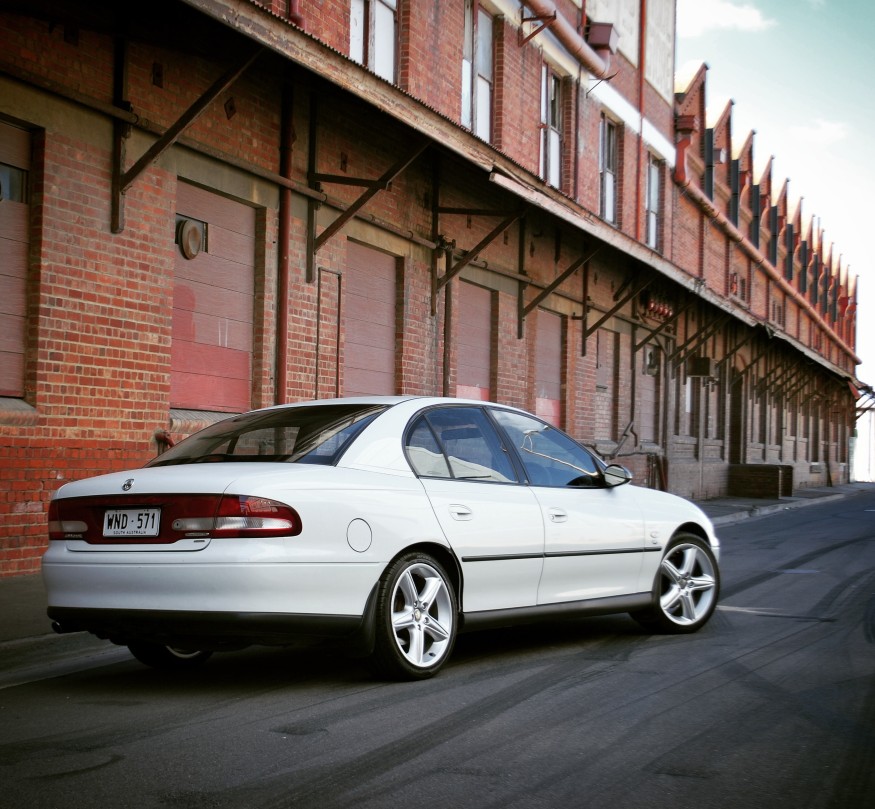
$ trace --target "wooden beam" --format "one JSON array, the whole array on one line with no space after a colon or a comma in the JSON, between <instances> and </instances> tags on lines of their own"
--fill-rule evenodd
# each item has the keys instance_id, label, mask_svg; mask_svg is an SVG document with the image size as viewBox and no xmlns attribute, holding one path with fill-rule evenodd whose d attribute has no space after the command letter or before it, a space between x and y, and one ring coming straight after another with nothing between
<instances>
[{"instance_id":1,"label":"wooden beam","mask_svg":"<svg viewBox=\"0 0 875 809\"><path fill-rule=\"evenodd\" d=\"M339 216L314 239L314 252L318 252L325 242L341 230L357 213L365 205L376 195L383 190L427 149L429 144L427 140L422 140L409 154L395 163L378 179L369 184L368 189Z\"/></svg>"},{"instance_id":2,"label":"wooden beam","mask_svg":"<svg viewBox=\"0 0 875 809\"><path fill-rule=\"evenodd\" d=\"M187 128L191 126L206 110L215 99L232 85L256 60L264 51L260 45L227 71L173 124L166 131L122 176L120 182L120 191L123 195L140 174L174 144Z\"/></svg>"},{"instance_id":3,"label":"wooden beam","mask_svg":"<svg viewBox=\"0 0 875 809\"><path fill-rule=\"evenodd\" d=\"M525 210L519 210L502 221L473 248L465 253L461 259L441 277L437 279L437 291L439 291L456 276L484 249L513 224L524 215Z\"/></svg>"}]
</instances>

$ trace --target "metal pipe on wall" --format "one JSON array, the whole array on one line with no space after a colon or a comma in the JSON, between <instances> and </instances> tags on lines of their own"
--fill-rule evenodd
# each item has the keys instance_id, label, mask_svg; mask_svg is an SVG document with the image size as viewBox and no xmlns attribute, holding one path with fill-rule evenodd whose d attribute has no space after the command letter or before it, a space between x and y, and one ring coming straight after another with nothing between
<instances>
[{"instance_id":1,"label":"metal pipe on wall","mask_svg":"<svg viewBox=\"0 0 875 809\"><path fill-rule=\"evenodd\" d=\"M334 396L340 397L340 348L342 333L342 298L343 290L342 286L343 276L341 271L319 266L317 270L317 301L316 324L315 369L314 399L319 399L321 393L319 379L320 368L322 308L322 278L324 272L333 275L337 278L337 312L336 319L334 369L335 369Z\"/></svg>"},{"instance_id":2,"label":"metal pipe on wall","mask_svg":"<svg viewBox=\"0 0 875 809\"><path fill-rule=\"evenodd\" d=\"M291 235L292 193L290 188L284 185L279 188L278 258L276 334L276 366L274 392L274 400L276 404L285 403L287 396L288 374L288 340L290 293L289 275L291 270L290 249ZM292 149L295 138L293 119L294 98L292 88L287 84L283 86L280 146L280 173L284 178L291 179L292 167Z\"/></svg>"},{"instance_id":3,"label":"metal pipe on wall","mask_svg":"<svg viewBox=\"0 0 875 809\"><path fill-rule=\"evenodd\" d=\"M547 26L556 36L573 57L577 59L597 78L607 78L610 67L610 53L603 50L604 56L594 50L579 34L575 27L568 22L562 14L558 12L555 3L551 0L526 0L525 5L535 14L544 18L553 17L552 21L547 22Z\"/></svg>"},{"instance_id":4,"label":"metal pipe on wall","mask_svg":"<svg viewBox=\"0 0 875 809\"><path fill-rule=\"evenodd\" d=\"M288 11L288 19L296 26L303 29L305 28L304 19L300 11L300 0L289 0Z\"/></svg>"}]
</instances>

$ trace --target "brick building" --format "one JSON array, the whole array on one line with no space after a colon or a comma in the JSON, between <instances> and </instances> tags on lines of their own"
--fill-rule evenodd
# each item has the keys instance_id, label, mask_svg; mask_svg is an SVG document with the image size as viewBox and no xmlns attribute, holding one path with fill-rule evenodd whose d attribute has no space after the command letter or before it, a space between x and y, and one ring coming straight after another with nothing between
<instances>
[{"instance_id":1,"label":"brick building","mask_svg":"<svg viewBox=\"0 0 875 809\"><path fill-rule=\"evenodd\" d=\"M764 494L847 479L848 446L854 415L856 283L767 168L754 169L754 136L733 137L731 108L707 120L705 69L674 87L674 0L391 0L158 0L145 4L89 0L30 0L0 4L0 531L0 575L35 571L45 545L45 508L52 491L67 480L140 465L172 441L230 413L286 401L366 393L446 394L497 400L536 411L608 457L621 459L643 484L701 498L749 488Z\"/></svg>"}]
</instances>

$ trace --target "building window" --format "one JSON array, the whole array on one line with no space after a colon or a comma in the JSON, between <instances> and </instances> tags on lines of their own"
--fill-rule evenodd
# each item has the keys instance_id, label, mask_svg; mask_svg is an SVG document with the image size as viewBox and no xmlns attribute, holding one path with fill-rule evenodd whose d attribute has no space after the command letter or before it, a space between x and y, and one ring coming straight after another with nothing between
<instances>
[{"instance_id":1,"label":"building window","mask_svg":"<svg viewBox=\"0 0 875 809\"><path fill-rule=\"evenodd\" d=\"M10 201L22 203L27 203L27 171L16 166L10 165L0 162L0 201Z\"/></svg>"},{"instance_id":2,"label":"building window","mask_svg":"<svg viewBox=\"0 0 875 809\"><path fill-rule=\"evenodd\" d=\"M396 79L397 5L397 0L352 0L351 5L350 34L350 57L355 61L367 67L379 76L394 83Z\"/></svg>"},{"instance_id":3,"label":"building window","mask_svg":"<svg viewBox=\"0 0 875 809\"><path fill-rule=\"evenodd\" d=\"M646 181L645 240L647 245L655 250L659 249L660 243L659 235L661 220L661 164L652 154L648 154L648 159Z\"/></svg>"},{"instance_id":4,"label":"building window","mask_svg":"<svg viewBox=\"0 0 875 809\"><path fill-rule=\"evenodd\" d=\"M778 268L778 236L780 227L778 206L771 206L768 213L769 232L768 253L768 259L772 266Z\"/></svg>"},{"instance_id":5,"label":"building window","mask_svg":"<svg viewBox=\"0 0 875 809\"><path fill-rule=\"evenodd\" d=\"M786 327L785 310L784 306L776 301L772 301L771 314L771 319L778 327Z\"/></svg>"},{"instance_id":6,"label":"building window","mask_svg":"<svg viewBox=\"0 0 875 809\"><path fill-rule=\"evenodd\" d=\"M617 224L617 198L618 156L618 136L617 125L603 114L600 123L599 153L600 189L600 215L607 221L613 224Z\"/></svg>"},{"instance_id":7,"label":"building window","mask_svg":"<svg viewBox=\"0 0 875 809\"><path fill-rule=\"evenodd\" d=\"M542 65L541 122L542 134L540 160L540 176L553 187L561 188L562 128L562 105L561 78L546 65Z\"/></svg>"},{"instance_id":8,"label":"building window","mask_svg":"<svg viewBox=\"0 0 875 809\"><path fill-rule=\"evenodd\" d=\"M465 23L462 74L462 124L480 138L486 141L491 141L492 131L492 112L494 61L493 36L493 17L478 6L477 0L465 0Z\"/></svg>"},{"instance_id":9,"label":"building window","mask_svg":"<svg viewBox=\"0 0 875 809\"><path fill-rule=\"evenodd\" d=\"M741 190L742 186L741 181L740 159L732 159L730 166L730 188L729 219L734 226L738 228L739 220L739 211Z\"/></svg>"}]
</instances>

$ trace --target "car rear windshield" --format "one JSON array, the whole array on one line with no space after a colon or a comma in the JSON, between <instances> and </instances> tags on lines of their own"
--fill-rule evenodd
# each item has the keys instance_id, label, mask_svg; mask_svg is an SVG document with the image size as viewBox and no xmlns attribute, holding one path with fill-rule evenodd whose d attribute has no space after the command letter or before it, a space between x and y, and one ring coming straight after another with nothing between
<instances>
[{"instance_id":1,"label":"car rear windshield","mask_svg":"<svg viewBox=\"0 0 875 809\"><path fill-rule=\"evenodd\" d=\"M149 467L212 462L261 462L300 463L333 465L363 428L387 408L381 405L338 404L296 407L250 413L224 420L194 434L149 463Z\"/></svg>"}]
</instances>

